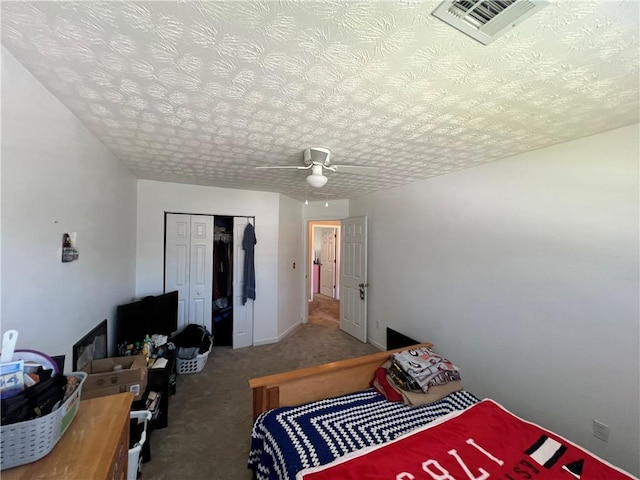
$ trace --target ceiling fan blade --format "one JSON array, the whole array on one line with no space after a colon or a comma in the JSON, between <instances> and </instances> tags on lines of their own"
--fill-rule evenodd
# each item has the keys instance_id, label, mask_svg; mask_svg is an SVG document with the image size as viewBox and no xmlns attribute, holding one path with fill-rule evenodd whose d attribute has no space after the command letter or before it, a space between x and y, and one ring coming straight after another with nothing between
<instances>
[{"instance_id":1,"label":"ceiling fan blade","mask_svg":"<svg viewBox=\"0 0 640 480\"><path fill-rule=\"evenodd\" d=\"M295 169L304 170L309 169L314 165L311 165L307 166L260 166L254 167L257 169Z\"/></svg>"},{"instance_id":2,"label":"ceiling fan blade","mask_svg":"<svg viewBox=\"0 0 640 480\"><path fill-rule=\"evenodd\" d=\"M332 171L340 173L347 173L367 175L378 175L379 170L378 167L374 167L351 165L335 165L335 164L328 167Z\"/></svg>"}]
</instances>

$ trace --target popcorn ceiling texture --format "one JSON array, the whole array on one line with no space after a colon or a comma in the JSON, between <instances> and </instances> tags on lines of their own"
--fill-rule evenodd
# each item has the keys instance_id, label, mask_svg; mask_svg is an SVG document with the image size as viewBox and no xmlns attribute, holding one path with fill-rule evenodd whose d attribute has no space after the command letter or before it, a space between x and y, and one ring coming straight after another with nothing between
<instances>
[{"instance_id":1,"label":"popcorn ceiling texture","mask_svg":"<svg viewBox=\"0 0 640 480\"><path fill-rule=\"evenodd\" d=\"M446 173L550 145L639 122L639 3L635 1L557 1L549 5L488 47L480 44L430 15L439 1L266 1L150 2L2 2L2 44L86 125L138 178L205 185L280 192L296 199L348 198ZM302 150L310 145L331 148L333 163L382 167L378 177L328 172L329 183L318 191L305 183L306 170L255 170L259 165L302 165Z\"/></svg>"}]
</instances>

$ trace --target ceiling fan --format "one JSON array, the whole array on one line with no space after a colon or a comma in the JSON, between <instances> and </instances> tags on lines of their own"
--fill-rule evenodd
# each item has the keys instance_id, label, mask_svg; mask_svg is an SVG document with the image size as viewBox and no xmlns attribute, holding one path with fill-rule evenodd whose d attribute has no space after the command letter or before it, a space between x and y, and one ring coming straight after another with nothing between
<instances>
[{"instance_id":1,"label":"ceiling fan","mask_svg":"<svg viewBox=\"0 0 640 480\"><path fill-rule=\"evenodd\" d=\"M259 169L293 169L306 170L311 169L311 174L307 176L307 183L313 187L320 188L326 184L328 179L323 173L324 169L338 173L348 173L372 175L377 175L378 171L378 167L371 167L352 165L332 165L330 162L331 153L329 149L321 147L312 147L304 150L303 159L305 166L267 166L255 167Z\"/></svg>"}]
</instances>

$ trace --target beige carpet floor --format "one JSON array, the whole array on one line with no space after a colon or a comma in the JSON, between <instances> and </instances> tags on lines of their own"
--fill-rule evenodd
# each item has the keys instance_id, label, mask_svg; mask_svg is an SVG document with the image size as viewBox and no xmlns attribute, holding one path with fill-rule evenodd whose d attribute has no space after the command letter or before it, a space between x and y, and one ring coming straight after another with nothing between
<instances>
[{"instance_id":1,"label":"beige carpet floor","mask_svg":"<svg viewBox=\"0 0 640 480\"><path fill-rule=\"evenodd\" d=\"M309 302L308 307L309 322L329 327L338 328L339 326L340 312L340 301L321 294L314 294L312 302Z\"/></svg>"},{"instance_id":2,"label":"beige carpet floor","mask_svg":"<svg viewBox=\"0 0 640 480\"><path fill-rule=\"evenodd\" d=\"M276 344L234 350L229 347L214 347L203 371L197 374L177 376L177 394L170 397L169 424L167 428L154 431L151 437L151 461L142 465L143 480L250 480L251 472L246 468L252 423L252 395L247 383L250 378L367 354L378 350L370 344L364 344L340 330L336 321L329 322L324 315L310 314L310 321Z\"/></svg>"}]
</instances>

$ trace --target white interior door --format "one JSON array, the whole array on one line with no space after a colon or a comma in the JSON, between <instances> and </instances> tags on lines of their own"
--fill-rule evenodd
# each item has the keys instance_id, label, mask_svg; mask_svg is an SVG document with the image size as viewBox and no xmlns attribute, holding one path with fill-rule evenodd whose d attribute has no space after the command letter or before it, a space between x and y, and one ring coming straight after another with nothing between
<instances>
[{"instance_id":1,"label":"white interior door","mask_svg":"<svg viewBox=\"0 0 640 480\"><path fill-rule=\"evenodd\" d=\"M211 332L212 326L213 236L213 217L208 215L167 214L166 218L165 241L165 292L178 290L178 328L190 323L202 324Z\"/></svg>"},{"instance_id":2,"label":"white interior door","mask_svg":"<svg viewBox=\"0 0 640 480\"><path fill-rule=\"evenodd\" d=\"M367 217L353 217L342 220L341 247L341 290L340 313L340 328L347 333L366 343L367 339L367 301L366 297L367 281Z\"/></svg>"},{"instance_id":3,"label":"white interior door","mask_svg":"<svg viewBox=\"0 0 640 480\"><path fill-rule=\"evenodd\" d=\"M239 348L253 345L253 313L254 301L248 298L244 305L242 304L244 256L243 244L244 230L251 219L247 217L234 217L234 234L233 283L233 348Z\"/></svg>"},{"instance_id":4,"label":"white interior door","mask_svg":"<svg viewBox=\"0 0 640 480\"><path fill-rule=\"evenodd\" d=\"M336 245L335 246L336 235L334 229L326 229L322 234L321 264L320 279L320 293L330 297L335 298L335 289Z\"/></svg>"},{"instance_id":5,"label":"white interior door","mask_svg":"<svg viewBox=\"0 0 640 480\"><path fill-rule=\"evenodd\" d=\"M213 284L213 242L214 236L213 232L214 226L213 216L207 215L191 215L190 274L189 301L189 323L204 325L210 333L212 330L212 306Z\"/></svg>"},{"instance_id":6,"label":"white interior door","mask_svg":"<svg viewBox=\"0 0 640 480\"><path fill-rule=\"evenodd\" d=\"M178 303L178 329L188 323L189 276L190 268L190 248L191 242L190 238L191 226L191 222L190 215L174 214L167 214L166 218L165 235L165 292L177 290L179 294Z\"/></svg>"}]
</instances>

